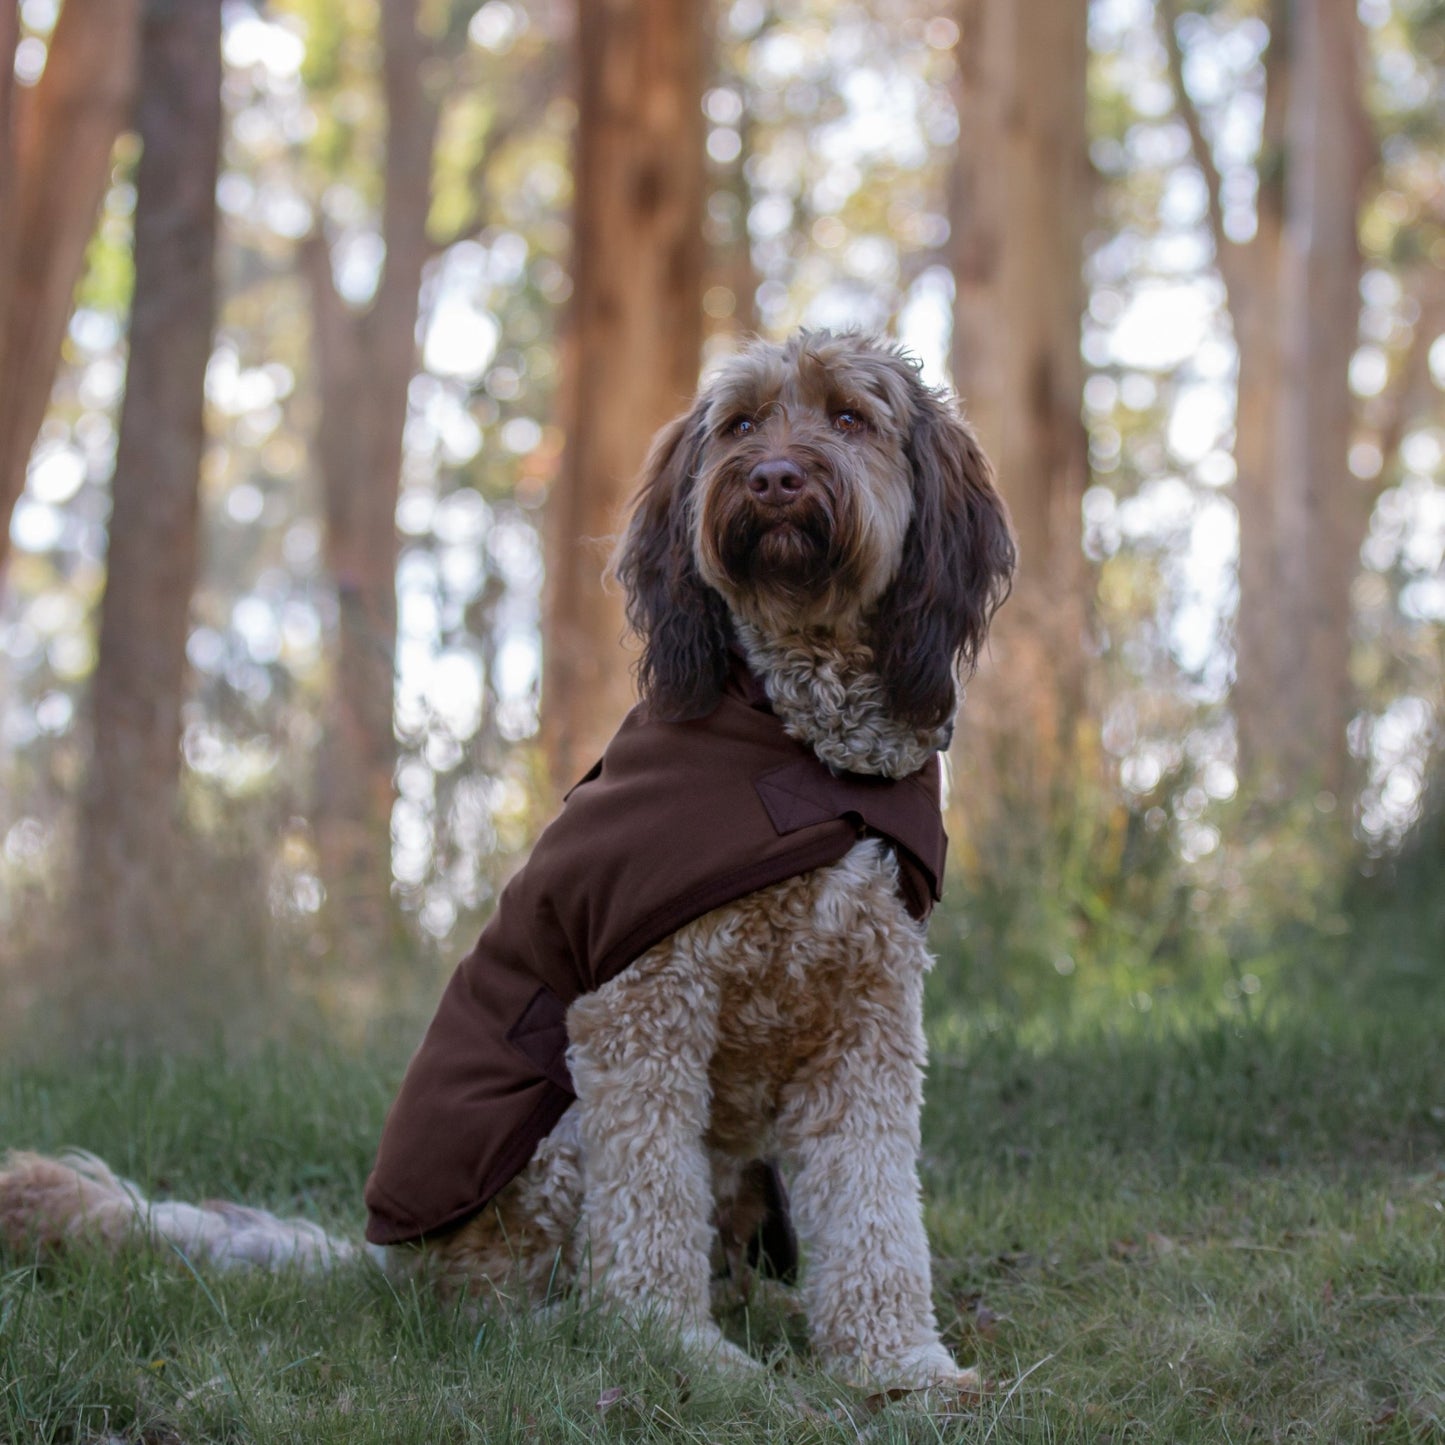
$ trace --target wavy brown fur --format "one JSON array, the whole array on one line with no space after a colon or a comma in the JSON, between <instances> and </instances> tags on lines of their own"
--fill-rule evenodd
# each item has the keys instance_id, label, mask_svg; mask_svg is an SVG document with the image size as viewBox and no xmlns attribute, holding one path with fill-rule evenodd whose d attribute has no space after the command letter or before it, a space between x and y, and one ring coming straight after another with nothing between
<instances>
[{"instance_id":1,"label":"wavy brown fur","mask_svg":"<svg viewBox=\"0 0 1445 1445\"><path fill-rule=\"evenodd\" d=\"M889 713L896 724L944 738L957 704L956 677L973 669L994 612L1008 592L1016 554L1006 512L977 441L948 400L921 381L916 363L886 342L855 335L803 332L782 345L758 342L723 364L687 413L666 427L654 447L613 568L627 591L629 620L643 644L639 688L660 716L679 717L703 714L715 705L727 673L727 652L743 623L767 646L783 646L796 657L798 641L817 640L823 655L869 648ZM759 465L790 462L805 480L795 503L784 510L759 504L748 484Z\"/></svg>"}]
</instances>

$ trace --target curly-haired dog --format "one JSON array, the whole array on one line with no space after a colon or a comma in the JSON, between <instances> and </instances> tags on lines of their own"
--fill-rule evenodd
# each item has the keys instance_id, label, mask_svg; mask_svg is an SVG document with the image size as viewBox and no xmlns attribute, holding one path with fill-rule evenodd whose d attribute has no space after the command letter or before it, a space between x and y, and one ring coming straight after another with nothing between
<instances>
[{"instance_id":1,"label":"curly-haired dog","mask_svg":"<svg viewBox=\"0 0 1445 1445\"><path fill-rule=\"evenodd\" d=\"M426 1235L425 1249L391 1249L392 1261L423 1261L445 1287L543 1298L559 1279L588 1280L623 1310L663 1316L695 1347L741 1359L710 1317L710 1253L720 1221L735 1251L781 1203L758 1159L782 1158L805 1263L802 1290L818 1355L828 1370L872 1385L972 1387L937 1335L917 1170L924 1047L921 1011L926 952L918 883L916 796L900 811L886 800L931 779L951 733L959 669L970 670L1011 575L1015 549L989 467L967 427L896 348L861 336L802 333L783 345L757 343L724 364L690 409L658 435L615 564L640 641L641 722L629 719L579 806L598 808L615 750L622 777L628 738L705 738L710 724L667 721L727 718L751 738L762 718L805 763L778 769L789 808L816 783L823 814L799 813L829 839L826 864L801 868L795 845L770 883L711 907L692 881L689 920L648 941L573 988L526 961L497 1057L539 1059L536 1079L504 1077L494 1095L525 1102L526 1126L510 1121L485 1169L470 1158L477 1113L461 1098L483 1088L445 1036L474 1041L475 1002L510 965L504 948L459 971L395 1106L368 1194L374 1242ZM170 1219L103 1169L17 1156L0 1179L0 1235L118 1231L137 1222L219 1258L243 1254L213 1207ZM325 1262L352 1249L278 1221L249 1248L255 1258ZM555 904L521 891L510 909L539 928ZM609 934L589 897L582 950ZM529 870L560 856L545 834ZM800 825L767 813L780 835Z\"/></svg>"}]
</instances>

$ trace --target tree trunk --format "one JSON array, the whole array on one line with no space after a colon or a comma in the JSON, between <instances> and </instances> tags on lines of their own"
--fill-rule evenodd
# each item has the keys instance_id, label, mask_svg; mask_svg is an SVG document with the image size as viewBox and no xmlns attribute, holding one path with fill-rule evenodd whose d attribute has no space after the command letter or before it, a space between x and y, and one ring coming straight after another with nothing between
<instances>
[{"instance_id":1,"label":"tree trunk","mask_svg":"<svg viewBox=\"0 0 1445 1445\"><path fill-rule=\"evenodd\" d=\"M1362 32L1354 7L1343 0L1295 0L1295 80L1288 109L1290 150L1281 272L1281 349L1285 384L1278 421L1281 566L1278 606L1286 611L1288 648L1280 657L1279 694L1284 704L1282 761L1289 786L1315 783L1342 796L1351 774L1345 733L1354 707L1350 676L1351 590L1368 515L1366 494L1349 472L1347 460L1354 409L1348 383L1349 364L1357 342L1361 261L1356 228L1370 150L1362 90Z\"/></svg>"},{"instance_id":2,"label":"tree trunk","mask_svg":"<svg viewBox=\"0 0 1445 1445\"><path fill-rule=\"evenodd\" d=\"M1270 37L1265 58L1265 107L1257 174L1256 233L1247 243L1230 242L1219 223L1215 228L1216 251L1227 294L1237 352L1234 458L1236 469L1235 500L1239 521L1238 594L1235 631L1236 672L1233 693L1240 773L1261 787L1277 776L1280 735L1277 710L1282 637L1276 605L1280 569L1277 470L1277 425L1281 382L1279 290L1284 207L1284 166L1290 66L1289 0L1271 0ZM1206 177L1215 198L1220 193L1217 172Z\"/></svg>"},{"instance_id":3,"label":"tree trunk","mask_svg":"<svg viewBox=\"0 0 1445 1445\"><path fill-rule=\"evenodd\" d=\"M554 786L565 788L592 764L632 701L621 598L600 581L608 549L654 430L687 405L697 381L702 333L703 123L700 104L705 72L704 21L708 8L656 0L578 0L579 118L576 130L573 303L567 347L566 449L548 506L548 583L543 731Z\"/></svg>"},{"instance_id":4,"label":"tree trunk","mask_svg":"<svg viewBox=\"0 0 1445 1445\"><path fill-rule=\"evenodd\" d=\"M16 4L0 4L0 338L5 337L15 280L14 270L17 236L14 205L16 161L14 142L15 81L14 76L14 58L19 36L19 13ZM7 511L0 519L0 527L8 532L9 515Z\"/></svg>"},{"instance_id":5,"label":"tree trunk","mask_svg":"<svg viewBox=\"0 0 1445 1445\"><path fill-rule=\"evenodd\" d=\"M91 694L93 737L91 773L82 807L79 905L84 917L90 975L79 1012L92 1031L142 1034L152 1006L159 961L174 952L170 914L175 902L181 723L188 613L197 566L199 474L204 446L204 384L215 315L215 199L221 118L220 0L147 0L141 35L140 160L135 221L135 272L126 391L121 412L98 658Z\"/></svg>"},{"instance_id":6,"label":"tree trunk","mask_svg":"<svg viewBox=\"0 0 1445 1445\"><path fill-rule=\"evenodd\" d=\"M1010 30L995 0L961 0L955 95L960 137L949 178L951 261L955 290L951 359L954 384L968 416L987 452L1001 463L1001 376L988 362L1003 334L1000 328L1004 178L995 147L1001 144L1002 99L995 89L1004 83Z\"/></svg>"},{"instance_id":7,"label":"tree trunk","mask_svg":"<svg viewBox=\"0 0 1445 1445\"><path fill-rule=\"evenodd\" d=\"M12 96L9 157L0 160L0 184L5 190L0 220L0 404L0 571L8 555L10 518L24 484L27 460L45 413L85 253L109 179L113 144L130 117L134 94L139 0L65 0L50 41L46 67L36 88ZM16 0L0 0L0 8L14 25ZM14 67L6 64L7 85ZM7 48L0 32L0 53Z\"/></svg>"},{"instance_id":8,"label":"tree trunk","mask_svg":"<svg viewBox=\"0 0 1445 1445\"><path fill-rule=\"evenodd\" d=\"M1234 701L1242 772L1256 791L1289 795L1309 781L1339 792L1348 782L1350 588L1367 519L1366 499L1348 472L1347 455L1354 408L1348 390L1348 364L1356 342L1360 261L1355 231L1369 154L1360 70L1361 34L1352 10L1340 0L1270 0L1264 124L1258 171L1257 233L1247 244L1232 243L1222 229L1219 174L1193 102L1184 85L1175 0L1157 0L1178 105L1208 189L1218 264L1226 285L1238 356L1235 453L1240 540Z\"/></svg>"},{"instance_id":9,"label":"tree trunk","mask_svg":"<svg viewBox=\"0 0 1445 1445\"><path fill-rule=\"evenodd\" d=\"M1276 750L1280 741L1277 711L1282 636L1276 604L1268 600L1279 588L1279 566L1276 470L1276 433L1280 378L1278 324L1278 238L1270 255L1261 246L1253 259L1258 262L1259 284L1227 283L1237 357L1235 436L1233 450L1236 472L1234 497L1239 528L1233 705L1236 719L1238 762L1242 774L1261 787L1277 773Z\"/></svg>"},{"instance_id":10,"label":"tree trunk","mask_svg":"<svg viewBox=\"0 0 1445 1445\"><path fill-rule=\"evenodd\" d=\"M1086 437L1081 417L1082 375L1083 242L1089 193L1085 139L1086 7L1040 0L965 0L961 12L959 101L961 136L952 194L955 290L954 381L998 473L1019 540L1020 566L1013 597L1000 614L991 638L982 704L966 713L969 735L991 763L1008 748L1010 782L1042 804L1059 777L1083 703L1085 608L1080 504L1087 477Z\"/></svg>"},{"instance_id":11,"label":"tree trunk","mask_svg":"<svg viewBox=\"0 0 1445 1445\"><path fill-rule=\"evenodd\" d=\"M397 618L395 585L398 545L395 523L410 382L415 370L419 297L423 267L430 252L426 230L438 117L437 101L425 82L431 48L418 30L416 0L384 0L380 14L387 134L382 222L385 256L374 297L365 311L354 312L335 291L328 246L318 230L306 243L304 261L312 293L314 354L321 398L316 444L325 498L327 559L338 590L339 613L327 713L327 739L319 760L316 817L320 861L343 951L352 958L376 956L390 947L391 818L395 790L394 681Z\"/></svg>"},{"instance_id":12,"label":"tree trunk","mask_svg":"<svg viewBox=\"0 0 1445 1445\"><path fill-rule=\"evenodd\" d=\"M1281 740L1278 712L1280 662L1289 645L1280 623L1277 595L1281 568L1277 424L1281 386L1279 285L1284 202L1283 183L1290 56L1290 0L1270 0L1270 38L1265 57L1265 107L1257 172L1256 233L1246 243L1231 240L1224 228L1221 177L1199 113L1184 81L1184 59L1176 27L1180 8L1176 0L1157 0L1156 15L1168 58L1176 106L1189 134L1193 157L1204 178L1216 264L1224 282L1237 355L1234 455L1236 474L1234 497L1239 520L1238 594L1235 633L1236 670L1233 693L1240 770L1257 790L1278 784L1278 750Z\"/></svg>"}]
</instances>

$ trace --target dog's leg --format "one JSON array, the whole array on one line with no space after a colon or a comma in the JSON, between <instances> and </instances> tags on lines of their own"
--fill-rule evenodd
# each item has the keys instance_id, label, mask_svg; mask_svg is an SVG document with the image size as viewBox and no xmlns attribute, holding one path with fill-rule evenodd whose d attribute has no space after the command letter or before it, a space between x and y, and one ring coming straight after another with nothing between
<instances>
[{"instance_id":1,"label":"dog's leg","mask_svg":"<svg viewBox=\"0 0 1445 1445\"><path fill-rule=\"evenodd\" d=\"M815 1056L786 1089L777 1134L794 1172L791 1182L793 1217L804 1246L803 1293L816 1350L826 1370L874 1387L978 1389L978 1375L957 1365L939 1338L931 1295L931 1267L917 1170L923 1073L922 978L929 960L916 934L889 944L869 994L855 998L846 1029Z\"/></svg>"},{"instance_id":2,"label":"dog's leg","mask_svg":"<svg viewBox=\"0 0 1445 1445\"><path fill-rule=\"evenodd\" d=\"M688 1347L725 1363L742 1363L749 1358L726 1342L710 1316L711 1172L703 1137L710 1109L708 1069L716 1038L717 988L703 985L700 963L685 930L600 989L577 999L568 1013L569 1065L577 1093L584 1168L583 1224L587 1232L593 1281L605 1296L633 1317L656 1316L676 1327Z\"/></svg>"}]
</instances>

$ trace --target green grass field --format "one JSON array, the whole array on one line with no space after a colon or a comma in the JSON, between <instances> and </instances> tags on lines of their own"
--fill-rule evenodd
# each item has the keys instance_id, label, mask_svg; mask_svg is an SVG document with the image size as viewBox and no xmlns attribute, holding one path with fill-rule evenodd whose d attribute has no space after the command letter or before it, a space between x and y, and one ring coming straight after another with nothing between
<instances>
[{"instance_id":1,"label":"green grass field","mask_svg":"<svg viewBox=\"0 0 1445 1445\"><path fill-rule=\"evenodd\" d=\"M839 1388L810 1367L800 1323L774 1300L728 1318L729 1332L776 1368L748 1380L717 1376L685 1359L665 1337L643 1336L575 1301L547 1319L466 1318L358 1267L322 1281L211 1275L172 1255L146 1254L120 1264L82 1255L38 1268L26 1258L0 1258L0 1437L12 1442L411 1442L571 1440L820 1441L1409 1441L1445 1438L1445 1006L1437 986L1393 990L1372 1005L1321 991L1248 1014L1181 1003L1000 1019L975 1006L953 1008L936 985L924 1164L940 1318L956 1352L1002 1383L972 1409L916 1399L887 1401ZM0 1146L87 1147L159 1193L237 1198L359 1231L361 1183L409 1038L380 1058L294 1044L230 1063L52 1065L0 1073Z\"/></svg>"}]
</instances>

